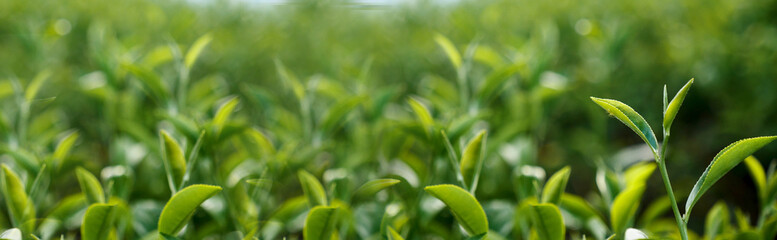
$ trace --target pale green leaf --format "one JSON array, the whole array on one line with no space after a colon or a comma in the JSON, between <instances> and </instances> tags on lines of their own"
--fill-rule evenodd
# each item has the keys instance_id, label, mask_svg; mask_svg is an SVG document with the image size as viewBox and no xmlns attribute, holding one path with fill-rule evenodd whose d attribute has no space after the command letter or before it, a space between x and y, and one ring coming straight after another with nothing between
<instances>
[{"instance_id":1,"label":"pale green leaf","mask_svg":"<svg viewBox=\"0 0 777 240\"><path fill-rule=\"evenodd\" d=\"M25 186L17 174L10 169L7 165L2 164L2 178L0 178L2 182L2 191L4 200L8 208L9 214L15 226L19 226L27 221L35 218L35 207L25 191Z\"/></svg>"},{"instance_id":2,"label":"pale green leaf","mask_svg":"<svg viewBox=\"0 0 777 240\"><path fill-rule=\"evenodd\" d=\"M161 143L164 159L164 164L167 169L169 176L169 183L174 192L176 190L180 187L186 172L186 162L183 151L177 141L170 136L166 131L160 130Z\"/></svg>"},{"instance_id":3,"label":"pale green leaf","mask_svg":"<svg viewBox=\"0 0 777 240\"><path fill-rule=\"evenodd\" d=\"M571 171L569 167L565 167L553 174L546 183L543 190L541 201L543 203L547 203L558 204L565 189L570 175L570 171Z\"/></svg>"},{"instance_id":4,"label":"pale green leaf","mask_svg":"<svg viewBox=\"0 0 777 240\"><path fill-rule=\"evenodd\" d=\"M634 216L635 216L645 189L645 185L637 184L628 187L617 196L613 202L611 209L611 216L610 216L612 228L616 235L624 236L623 235L626 229L633 224Z\"/></svg>"},{"instance_id":5,"label":"pale green leaf","mask_svg":"<svg viewBox=\"0 0 777 240\"><path fill-rule=\"evenodd\" d=\"M471 236L487 233L488 231L488 221L482 207L475 198L468 192L458 186L447 184L441 184L443 185L426 186L424 190L447 205L454 216L459 223L466 231Z\"/></svg>"},{"instance_id":6,"label":"pale green leaf","mask_svg":"<svg viewBox=\"0 0 777 240\"><path fill-rule=\"evenodd\" d=\"M426 134L434 125L434 121L427 107L415 99L413 98L408 98L408 102L416 116L421 123L424 128Z\"/></svg>"},{"instance_id":7,"label":"pale green leaf","mask_svg":"<svg viewBox=\"0 0 777 240\"><path fill-rule=\"evenodd\" d=\"M328 205L327 201L327 197L323 187L316 177L309 173L301 169L298 173L298 177L304 193L308 201L309 206L313 207L321 205L324 206Z\"/></svg>"},{"instance_id":8,"label":"pale green leaf","mask_svg":"<svg viewBox=\"0 0 777 240\"><path fill-rule=\"evenodd\" d=\"M205 34L196 40L189 49L185 57L185 67L189 69L192 67L205 47L211 42L213 38L211 34Z\"/></svg>"},{"instance_id":9,"label":"pale green leaf","mask_svg":"<svg viewBox=\"0 0 777 240\"><path fill-rule=\"evenodd\" d=\"M486 131L482 130L468 142L462 154L460 165L460 169L465 186L473 194L477 186L480 173L482 169L486 142Z\"/></svg>"},{"instance_id":10,"label":"pale green leaf","mask_svg":"<svg viewBox=\"0 0 777 240\"><path fill-rule=\"evenodd\" d=\"M540 239L547 240L563 240L565 236L565 227L563 218L559 209L555 205L548 203L543 203L541 204L537 204L531 205L534 228Z\"/></svg>"},{"instance_id":11,"label":"pale green leaf","mask_svg":"<svg viewBox=\"0 0 777 240\"><path fill-rule=\"evenodd\" d=\"M711 208L707 214L705 225L705 237L708 239L716 239L716 236L724 234L729 227L730 221L729 211L724 201L719 201Z\"/></svg>"},{"instance_id":12,"label":"pale green leaf","mask_svg":"<svg viewBox=\"0 0 777 240\"><path fill-rule=\"evenodd\" d=\"M45 70L36 75L36 76L30 83L27 87L25 93L25 99L29 102L30 102L35 99L40 89L48 78L51 76L51 72L47 70Z\"/></svg>"},{"instance_id":13,"label":"pale green leaf","mask_svg":"<svg viewBox=\"0 0 777 240\"><path fill-rule=\"evenodd\" d=\"M0 234L0 239L15 240L22 240L22 233L20 229L16 228L12 228L5 231Z\"/></svg>"},{"instance_id":14,"label":"pale green leaf","mask_svg":"<svg viewBox=\"0 0 777 240\"><path fill-rule=\"evenodd\" d=\"M683 102L694 80L695 79L691 79L681 88L665 109L663 122L663 126L664 130L668 133L679 109Z\"/></svg>"},{"instance_id":15,"label":"pale green leaf","mask_svg":"<svg viewBox=\"0 0 777 240\"><path fill-rule=\"evenodd\" d=\"M257 147L263 151L261 153L271 155L269 156L275 155L276 151L275 147L268 137L263 133L257 129L253 128L250 128L247 132L248 135L255 145Z\"/></svg>"},{"instance_id":16,"label":"pale green leaf","mask_svg":"<svg viewBox=\"0 0 777 240\"><path fill-rule=\"evenodd\" d=\"M355 197L366 197L371 196L380 191L384 189L392 186L399 183L401 180L391 179L377 179L368 182L359 187L354 194Z\"/></svg>"},{"instance_id":17,"label":"pale green leaf","mask_svg":"<svg viewBox=\"0 0 777 240\"><path fill-rule=\"evenodd\" d=\"M626 183L626 187L636 184L641 184L646 185L649 178L655 170L657 166L655 162L646 162L634 165L630 167L624 172L624 176Z\"/></svg>"},{"instance_id":18,"label":"pale green leaf","mask_svg":"<svg viewBox=\"0 0 777 240\"><path fill-rule=\"evenodd\" d=\"M404 238L395 230L391 227L389 225L387 236L388 240L404 240Z\"/></svg>"},{"instance_id":19,"label":"pale green leaf","mask_svg":"<svg viewBox=\"0 0 777 240\"><path fill-rule=\"evenodd\" d=\"M81 167L76 167L76 175L81 189L89 204L101 203L105 203L105 197L103 189L98 179L88 171Z\"/></svg>"},{"instance_id":20,"label":"pale green leaf","mask_svg":"<svg viewBox=\"0 0 777 240\"><path fill-rule=\"evenodd\" d=\"M137 78L142 84L147 93L151 96L160 101L167 99L169 93L161 77L149 69L130 63L122 63L122 67L137 77Z\"/></svg>"},{"instance_id":21,"label":"pale green leaf","mask_svg":"<svg viewBox=\"0 0 777 240\"><path fill-rule=\"evenodd\" d=\"M642 116L629 106L621 102L616 100L591 97L592 100L603 108L610 114L630 128L642 138L644 142L646 142L654 153L657 154L658 147L655 135L652 129Z\"/></svg>"},{"instance_id":22,"label":"pale green leaf","mask_svg":"<svg viewBox=\"0 0 777 240\"><path fill-rule=\"evenodd\" d=\"M306 218L303 233L304 239L315 240L330 240L334 232L337 218L337 212L338 208L336 207L317 206L311 209Z\"/></svg>"},{"instance_id":23,"label":"pale green leaf","mask_svg":"<svg viewBox=\"0 0 777 240\"><path fill-rule=\"evenodd\" d=\"M289 84L292 86L289 86L299 101L305 98L305 87L296 76L289 71L287 69L283 63L279 59L275 59L276 70L280 76L283 84Z\"/></svg>"},{"instance_id":24,"label":"pale green leaf","mask_svg":"<svg viewBox=\"0 0 777 240\"><path fill-rule=\"evenodd\" d=\"M117 207L112 204L93 204L86 210L81 227L81 239L86 240L101 240L108 239L113 227L113 223L116 215Z\"/></svg>"},{"instance_id":25,"label":"pale green leaf","mask_svg":"<svg viewBox=\"0 0 777 240\"><path fill-rule=\"evenodd\" d=\"M69 153L75 143L79 139L79 134L76 130L70 133L60 141L55 149L55 151L52 156L54 160L57 164L57 166L60 166L62 162Z\"/></svg>"},{"instance_id":26,"label":"pale green leaf","mask_svg":"<svg viewBox=\"0 0 777 240\"><path fill-rule=\"evenodd\" d=\"M163 209L159 218L158 227L159 233L174 236L186 225L200 204L202 204L204 201L220 192L222 188L218 186L196 184L187 187L178 192L168 201Z\"/></svg>"},{"instance_id":27,"label":"pale green leaf","mask_svg":"<svg viewBox=\"0 0 777 240\"><path fill-rule=\"evenodd\" d=\"M717 154L694 186L689 196L685 207L686 211L685 215L687 219L694 205L708 189L728 172L745 159L759 149L763 147L777 138L777 136L765 136L745 139L732 143Z\"/></svg>"},{"instance_id":28,"label":"pale green leaf","mask_svg":"<svg viewBox=\"0 0 777 240\"><path fill-rule=\"evenodd\" d=\"M215 132L215 136L218 136L229 118L233 112L239 102L238 97L232 97L220 106L213 118L212 123Z\"/></svg>"},{"instance_id":29,"label":"pale green leaf","mask_svg":"<svg viewBox=\"0 0 777 240\"><path fill-rule=\"evenodd\" d=\"M462 61L461 55L454 45L449 39L444 36L440 34L436 34L434 38L435 42L442 48L455 68L458 69L461 67Z\"/></svg>"},{"instance_id":30,"label":"pale green leaf","mask_svg":"<svg viewBox=\"0 0 777 240\"><path fill-rule=\"evenodd\" d=\"M757 193L759 198L760 204L766 204L766 196L768 189L767 190L766 178L764 169L759 160L752 156L748 156L744 161L752 177L757 189Z\"/></svg>"}]
</instances>

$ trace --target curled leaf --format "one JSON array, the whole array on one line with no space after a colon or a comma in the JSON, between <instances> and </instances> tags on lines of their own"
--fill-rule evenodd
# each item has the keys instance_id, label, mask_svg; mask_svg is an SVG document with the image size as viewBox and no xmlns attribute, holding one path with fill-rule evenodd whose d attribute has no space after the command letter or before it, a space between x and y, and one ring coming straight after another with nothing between
<instances>
[{"instance_id":1,"label":"curled leaf","mask_svg":"<svg viewBox=\"0 0 777 240\"><path fill-rule=\"evenodd\" d=\"M565 167L560 170L552 175L547 182L543 190L542 197L542 203L547 203L558 204L564 191L568 181L570 173L570 167Z\"/></svg>"},{"instance_id":2,"label":"curled leaf","mask_svg":"<svg viewBox=\"0 0 777 240\"><path fill-rule=\"evenodd\" d=\"M168 170L169 178L169 182L173 191L173 192L178 189L183 181L186 171L186 162L183 151L178 143L164 130L160 130L160 134L162 142L162 147L164 159L165 166Z\"/></svg>"}]
</instances>

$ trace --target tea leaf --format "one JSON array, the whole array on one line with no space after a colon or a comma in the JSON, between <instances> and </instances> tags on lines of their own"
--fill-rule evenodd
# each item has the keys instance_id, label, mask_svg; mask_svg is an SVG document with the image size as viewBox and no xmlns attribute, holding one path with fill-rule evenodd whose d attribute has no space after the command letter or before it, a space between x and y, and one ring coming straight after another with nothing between
<instances>
[{"instance_id":1,"label":"tea leaf","mask_svg":"<svg viewBox=\"0 0 777 240\"><path fill-rule=\"evenodd\" d=\"M545 203L537 204L531 205L534 227L540 239L549 240L563 240L565 236L565 225L560 211L556 205Z\"/></svg>"},{"instance_id":2,"label":"tea leaf","mask_svg":"<svg viewBox=\"0 0 777 240\"><path fill-rule=\"evenodd\" d=\"M51 72L47 70L44 70L36 75L36 76L30 83L27 87L25 93L25 98L27 102L29 102L33 101L36 97L40 89L48 78L51 76Z\"/></svg>"},{"instance_id":3,"label":"tea leaf","mask_svg":"<svg viewBox=\"0 0 777 240\"><path fill-rule=\"evenodd\" d=\"M447 184L441 184L443 185L426 186L424 190L447 205L454 216L459 223L470 236L473 236L486 233L488 232L488 221L483 209L474 196L458 186Z\"/></svg>"},{"instance_id":4,"label":"tea leaf","mask_svg":"<svg viewBox=\"0 0 777 240\"><path fill-rule=\"evenodd\" d=\"M725 233L729 226L730 219L729 215L729 211L724 201L719 201L713 206L707 214L707 217L705 223L705 237L709 239L716 239L716 236L720 235Z\"/></svg>"},{"instance_id":5,"label":"tea leaf","mask_svg":"<svg viewBox=\"0 0 777 240\"><path fill-rule=\"evenodd\" d=\"M161 102L168 98L169 93L167 88L163 82L162 78L151 70L141 67L131 63L123 63L122 67L137 77L137 79L141 82L143 86L145 91L152 97Z\"/></svg>"},{"instance_id":6,"label":"tea leaf","mask_svg":"<svg viewBox=\"0 0 777 240\"><path fill-rule=\"evenodd\" d=\"M165 166L167 169L169 176L169 183L172 190L174 192L180 187L186 173L186 162L183 151L178 143L164 130L160 130L160 135L162 144L161 148L163 152Z\"/></svg>"},{"instance_id":7,"label":"tea leaf","mask_svg":"<svg viewBox=\"0 0 777 240\"><path fill-rule=\"evenodd\" d=\"M388 240L404 240L404 238L395 230L391 227L389 225L388 229L388 233L387 236Z\"/></svg>"},{"instance_id":8,"label":"tea leaf","mask_svg":"<svg viewBox=\"0 0 777 240\"><path fill-rule=\"evenodd\" d=\"M643 193L646 187L642 184L638 184L628 187L617 196L613 202L611 209L611 214L610 216L612 228L616 235L623 236L626 228L632 225L637 210Z\"/></svg>"},{"instance_id":9,"label":"tea leaf","mask_svg":"<svg viewBox=\"0 0 777 240\"><path fill-rule=\"evenodd\" d=\"M427 107L413 98L408 98L408 102L419 120L424 128L424 132L428 135L428 131L434 126L434 121Z\"/></svg>"},{"instance_id":10,"label":"tea leaf","mask_svg":"<svg viewBox=\"0 0 777 240\"><path fill-rule=\"evenodd\" d=\"M358 188L354 194L354 196L361 197L365 197L370 196L384 189L392 186L400 182L400 180L392 179L377 179L368 182Z\"/></svg>"},{"instance_id":11,"label":"tea leaf","mask_svg":"<svg viewBox=\"0 0 777 240\"><path fill-rule=\"evenodd\" d=\"M218 186L196 184L187 187L178 192L167 202L160 215L158 223L158 230L160 234L165 234L173 236L177 235L180 230L185 226L193 215L199 205L209 198L220 192L222 188Z\"/></svg>"},{"instance_id":12,"label":"tea leaf","mask_svg":"<svg viewBox=\"0 0 777 240\"><path fill-rule=\"evenodd\" d=\"M212 124L214 128L215 136L220 135L221 131L235 108L239 102L239 99L236 97L232 97L219 107L212 121Z\"/></svg>"},{"instance_id":13,"label":"tea leaf","mask_svg":"<svg viewBox=\"0 0 777 240\"><path fill-rule=\"evenodd\" d=\"M463 152L460 165L460 170L464 181L465 187L469 189L472 194L475 191L483 164L483 158L485 151L484 151L486 142L485 139L486 135L486 131L482 130L473 138L469 142Z\"/></svg>"},{"instance_id":14,"label":"tea leaf","mask_svg":"<svg viewBox=\"0 0 777 240\"><path fill-rule=\"evenodd\" d=\"M98 240L109 239L116 213L116 206L112 204L105 204L100 203L96 204L93 204L86 210L81 227L81 236L83 240Z\"/></svg>"},{"instance_id":15,"label":"tea leaf","mask_svg":"<svg viewBox=\"0 0 777 240\"><path fill-rule=\"evenodd\" d=\"M552 175L546 183L542 194L542 198L541 203L547 203L558 204L565 189L570 175L570 167L565 167L560 170Z\"/></svg>"},{"instance_id":16,"label":"tea leaf","mask_svg":"<svg viewBox=\"0 0 777 240\"><path fill-rule=\"evenodd\" d=\"M624 240L632 240L649 239L647 235L643 232L637 229L632 228L628 228L625 232L625 235Z\"/></svg>"},{"instance_id":17,"label":"tea leaf","mask_svg":"<svg viewBox=\"0 0 777 240\"><path fill-rule=\"evenodd\" d=\"M75 143L79 139L79 134L76 130L70 133L59 142L52 156L53 160L56 162L56 166L61 166L61 163L69 153Z\"/></svg>"},{"instance_id":18,"label":"tea leaf","mask_svg":"<svg viewBox=\"0 0 777 240\"><path fill-rule=\"evenodd\" d=\"M621 102L616 100L591 97L592 100L599 105L609 113L630 128L642 138L651 148L653 152L657 155L658 146L655 135L652 129L642 116L629 106Z\"/></svg>"},{"instance_id":19,"label":"tea leaf","mask_svg":"<svg viewBox=\"0 0 777 240\"><path fill-rule=\"evenodd\" d=\"M205 34L196 40L189 49L185 57L185 67L190 69L196 61L203 50L212 40L213 38L211 34Z\"/></svg>"},{"instance_id":20,"label":"tea leaf","mask_svg":"<svg viewBox=\"0 0 777 240\"><path fill-rule=\"evenodd\" d=\"M328 205L327 201L327 197L325 192L321 184L316 177L307 172L301 169L298 173L298 177L305 195L308 200L309 206L313 207L321 205L324 206Z\"/></svg>"},{"instance_id":21,"label":"tea leaf","mask_svg":"<svg viewBox=\"0 0 777 240\"><path fill-rule=\"evenodd\" d=\"M685 211L686 220L695 204L708 189L728 172L750 155L756 151L777 138L777 136L765 136L745 139L732 143L717 154L694 186L686 202Z\"/></svg>"},{"instance_id":22,"label":"tea leaf","mask_svg":"<svg viewBox=\"0 0 777 240\"><path fill-rule=\"evenodd\" d=\"M19 226L28 221L35 218L35 211L34 206L25 191L25 187L19 176L6 165L2 163L2 178L0 178L2 182L2 192L4 200L5 201L14 226Z\"/></svg>"},{"instance_id":23,"label":"tea leaf","mask_svg":"<svg viewBox=\"0 0 777 240\"><path fill-rule=\"evenodd\" d=\"M650 177L657 167L656 163L652 162L645 162L647 163L639 164L635 165L629 168L624 172L624 176L626 183L626 187L636 184L646 184L649 177Z\"/></svg>"},{"instance_id":24,"label":"tea leaf","mask_svg":"<svg viewBox=\"0 0 777 240\"><path fill-rule=\"evenodd\" d=\"M688 91L694 80L695 79L691 79L679 90L675 96L667 106L665 109L663 123L663 128L666 133L669 133L672 124L680 107L681 106Z\"/></svg>"},{"instance_id":25,"label":"tea leaf","mask_svg":"<svg viewBox=\"0 0 777 240\"><path fill-rule=\"evenodd\" d=\"M99 180L93 175L88 171L81 167L77 167L76 170L76 175L81 189L89 204L101 203L105 203L105 197L104 192Z\"/></svg>"},{"instance_id":26,"label":"tea leaf","mask_svg":"<svg viewBox=\"0 0 777 240\"><path fill-rule=\"evenodd\" d=\"M452 64L456 69L460 69L462 62L461 55L454 45L449 39L444 36L440 34L436 34L434 38L435 42L441 47L448 57Z\"/></svg>"},{"instance_id":27,"label":"tea leaf","mask_svg":"<svg viewBox=\"0 0 777 240\"><path fill-rule=\"evenodd\" d=\"M332 235L336 224L338 207L315 206L307 215L303 231L303 238L313 240L328 240L332 239Z\"/></svg>"},{"instance_id":28,"label":"tea leaf","mask_svg":"<svg viewBox=\"0 0 777 240\"><path fill-rule=\"evenodd\" d=\"M766 204L767 200L766 199L766 195L768 190L767 187L765 172L763 167L760 162L756 158L752 156L748 156L744 161L750 173L757 188L757 193L759 198L760 204Z\"/></svg>"}]
</instances>

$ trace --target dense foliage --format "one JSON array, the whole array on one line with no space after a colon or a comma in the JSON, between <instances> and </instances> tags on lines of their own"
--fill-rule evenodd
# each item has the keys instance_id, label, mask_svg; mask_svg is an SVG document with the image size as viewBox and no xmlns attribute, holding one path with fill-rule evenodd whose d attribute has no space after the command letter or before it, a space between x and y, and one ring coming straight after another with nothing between
<instances>
[{"instance_id":1,"label":"dense foliage","mask_svg":"<svg viewBox=\"0 0 777 240\"><path fill-rule=\"evenodd\" d=\"M464 239L603 239L608 238L773 239L777 231L777 178L774 173L777 144L769 144L777 133L777 0L591 1L408 1L400 4L374 5L342 0L300 0L276 4L217 1L78 0L74 1L0 1L0 223L3 239L160 239Z\"/></svg>"}]
</instances>

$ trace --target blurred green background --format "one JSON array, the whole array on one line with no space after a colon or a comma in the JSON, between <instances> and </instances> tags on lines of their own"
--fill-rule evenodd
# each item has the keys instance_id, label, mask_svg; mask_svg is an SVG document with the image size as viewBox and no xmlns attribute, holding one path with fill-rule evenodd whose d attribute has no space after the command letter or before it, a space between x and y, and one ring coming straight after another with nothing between
<instances>
[{"instance_id":1,"label":"blurred green background","mask_svg":"<svg viewBox=\"0 0 777 240\"><path fill-rule=\"evenodd\" d=\"M667 166L676 192L685 197L716 152L740 138L777 134L777 0L541 1L347 1L343 0L250 2L218 1L75 0L71 1L15 0L0 2L0 106L2 110L1 143L38 154L52 151L64 131L77 130L81 137L64 170L80 165L96 172L107 166L126 166L132 173L132 185L119 195L137 209L156 209L169 197L158 152L157 130L180 128L176 115L201 128L226 98L236 95L241 101L230 123L235 129L253 127L267 134L285 162L273 176L275 183L258 215L272 213L282 202L301 194L294 172L304 168L326 179L333 169L342 169L353 186L373 177L390 175L400 161L413 168L438 168L430 172L446 172L447 155L436 138L418 132L407 99L414 98L429 107L438 129L462 130L452 137L455 146L483 128L489 131L486 163L478 192L480 202L515 199L515 188L507 182L522 165L539 165L551 173L566 165L573 167L567 191L585 197L597 192L595 178L598 165L620 170L630 162L653 157L639 151L641 140L589 100L589 96L619 99L639 111L654 127L660 127L664 83L671 95L692 77L696 81L674 123ZM230 171L252 155L231 142L215 138L202 155L211 165L199 167L198 182L221 183L262 174L262 163L238 175ZM698 204L696 209L707 209L721 199L757 218L755 186L742 165L721 180ZM63 170L38 203L40 209L54 209L58 200L80 191L72 171ZM27 127L19 129L24 114L14 94L44 74L49 74L29 110ZM205 35L213 38L190 70L180 64L182 57L197 39ZM218 224L207 234L225 234L237 230L228 213L212 213ZM644 204L666 194L657 172L651 177ZM437 42L446 37L463 57L457 69ZM769 146L755 154L766 167L777 155L777 147ZM696 210L689 228L701 233L706 210ZM421 183L452 182L452 175L439 175L430 180L419 177ZM135 226L135 234L142 235L154 229L154 221ZM157 93L144 84L147 79L158 79L165 90ZM197 137L179 130L176 135L190 146ZM208 224L210 217L197 215L194 220ZM238 208L234 202L226 202L226 208ZM2 162L14 162L6 154Z\"/></svg>"}]
</instances>

